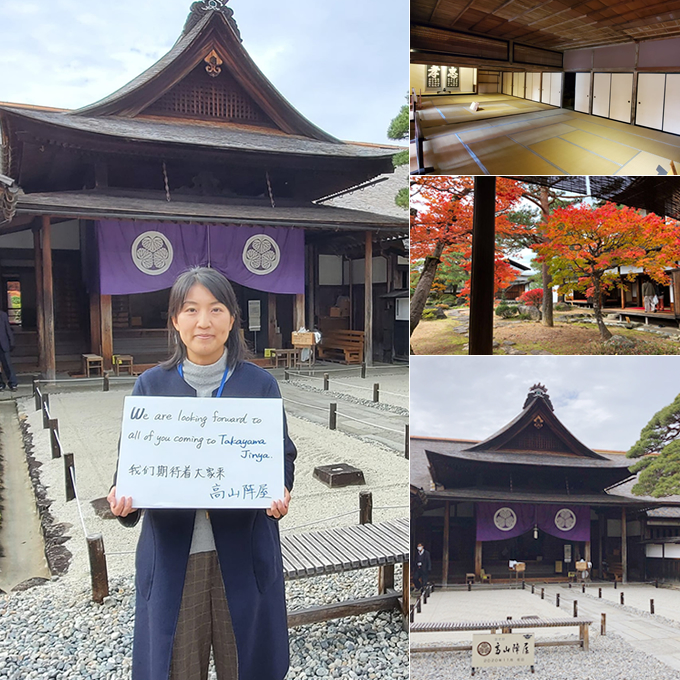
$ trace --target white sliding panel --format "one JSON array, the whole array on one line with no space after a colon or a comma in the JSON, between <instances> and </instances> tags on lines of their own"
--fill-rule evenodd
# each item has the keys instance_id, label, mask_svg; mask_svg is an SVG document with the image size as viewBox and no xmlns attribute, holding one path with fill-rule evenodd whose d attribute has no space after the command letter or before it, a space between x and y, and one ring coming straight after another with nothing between
<instances>
[{"instance_id":1,"label":"white sliding panel","mask_svg":"<svg viewBox=\"0 0 680 680\"><path fill-rule=\"evenodd\" d=\"M551 73L551 91L549 103L554 106L561 107L562 105L562 93L563 73Z\"/></svg>"},{"instance_id":2,"label":"white sliding panel","mask_svg":"<svg viewBox=\"0 0 680 680\"><path fill-rule=\"evenodd\" d=\"M587 113L590 113L590 83L591 73L576 73L575 98L575 111Z\"/></svg>"},{"instance_id":3,"label":"white sliding panel","mask_svg":"<svg viewBox=\"0 0 680 680\"><path fill-rule=\"evenodd\" d=\"M513 74L513 95L521 98L525 98L525 73L521 72Z\"/></svg>"},{"instance_id":4,"label":"white sliding panel","mask_svg":"<svg viewBox=\"0 0 680 680\"><path fill-rule=\"evenodd\" d=\"M526 99L526 86L527 88L526 79L526 72L519 72L519 78L518 82L520 95L519 96Z\"/></svg>"},{"instance_id":5,"label":"white sliding panel","mask_svg":"<svg viewBox=\"0 0 680 680\"><path fill-rule=\"evenodd\" d=\"M593 83L592 114L603 117L609 117L609 106L611 82L611 73L595 73Z\"/></svg>"},{"instance_id":6,"label":"white sliding panel","mask_svg":"<svg viewBox=\"0 0 680 680\"><path fill-rule=\"evenodd\" d=\"M530 97L529 98L534 101L540 102L540 85L541 73L532 73L527 75L527 79L531 78L529 82L531 83ZM529 87L529 84L526 85Z\"/></svg>"},{"instance_id":7,"label":"white sliding panel","mask_svg":"<svg viewBox=\"0 0 680 680\"><path fill-rule=\"evenodd\" d=\"M551 76L554 74L544 72L542 76L541 103L550 103L551 81Z\"/></svg>"},{"instance_id":8,"label":"white sliding panel","mask_svg":"<svg viewBox=\"0 0 680 680\"><path fill-rule=\"evenodd\" d=\"M647 127L658 129L662 129L664 93L666 74L640 73L638 79L636 117L635 124Z\"/></svg>"},{"instance_id":9,"label":"white sliding panel","mask_svg":"<svg viewBox=\"0 0 680 680\"><path fill-rule=\"evenodd\" d=\"M613 73L611 79L610 107L609 118L627 123L631 123L631 108L633 81L633 73Z\"/></svg>"},{"instance_id":10,"label":"white sliding panel","mask_svg":"<svg viewBox=\"0 0 680 680\"><path fill-rule=\"evenodd\" d=\"M502 93L508 95L512 95L512 80L513 74L510 72L505 72L502 74L503 80Z\"/></svg>"},{"instance_id":11,"label":"white sliding panel","mask_svg":"<svg viewBox=\"0 0 680 680\"><path fill-rule=\"evenodd\" d=\"M680 134L680 74L667 74L666 79L665 105L663 125L663 130L671 133Z\"/></svg>"}]
</instances>

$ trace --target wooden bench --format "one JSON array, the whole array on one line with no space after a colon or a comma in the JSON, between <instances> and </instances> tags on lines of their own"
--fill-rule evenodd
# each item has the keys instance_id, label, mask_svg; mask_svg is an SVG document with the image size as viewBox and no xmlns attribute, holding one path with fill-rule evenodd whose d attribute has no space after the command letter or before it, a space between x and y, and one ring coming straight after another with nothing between
<instances>
[{"instance_id":1,"label":"wooden bench","mask_svg":"<svg viewBox=\"0 0 680 680\"><path fill-rule=\"evenodd\" d=\"M409 520L405 518L381 523L350 526L294 535L284 535L281 539L284 573L285 578L289 580L340 573L372 567L379 569L378 595L371 597L291 611L288 615L288 626L292 627L371 612L400 609L405 621L408 609L409 589ZM403 563L402 594L394 590L394 564Z\"/></svg>"},{"instance_id":2,"label":"wooden bench","mask_svg":"<svg viewBox=\"0 0 680 680\"><path fill-rule=\"evenodd\" d=\"M513 629L525 629L579 626L579 640L536 641L535 646L549 646L578 645L585 651L589 651L589 626L593 623L592 619L578 617L550 619L544 619L537 617L523 617L519 619L510 619L451 622L415 623L410 625L410 633L450 632L489 631L495 635L499 630L503 633L511 633ZM434 647L419 646L415 647L411 645L411 652L454 651L464 651L473 649L471 645L440 646Z\"/></svg>"},{"instance_id":3,"label":"wooden bench","mask_svg":"<svg viewBox=\"0 0 680 680\"><path fill-rule=\"evenodd\" d=\"M103 357L95 354L81 354L82 358L83 374L89 378L92 371L98 371L99 375L103 375Z\"/></svg>"},{"instance_id":4,"label":"wooden bench","mask_svg":"<svg viewBox=\"0 0 680 680\"><path fill-rule=\"evenodd\" d=\"M326 359L343 361L349 364L362 363L364 355L364 331L340 330L331 330L322 334L321 341L318 346L319 358Z\"/></svg>"}]
</instances>

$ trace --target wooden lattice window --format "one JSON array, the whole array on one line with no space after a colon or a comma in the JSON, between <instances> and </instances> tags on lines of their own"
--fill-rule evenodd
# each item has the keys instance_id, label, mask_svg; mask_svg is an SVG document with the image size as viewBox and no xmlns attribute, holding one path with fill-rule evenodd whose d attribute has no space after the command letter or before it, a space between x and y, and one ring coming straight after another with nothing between
<instances>
[{"instance_id":1,"label":"wooden lattice window","mask_svg":"<svg viewBox=\"0 0 680 680\"><path fill-rule=\"evenodd\" d=\"M545 431L531 427L526 429L522 432L505 446L503 448L522 451L544 451L567 452L568 450L564 443L550 431Z\"/></svg>"},{"instance_id":2,"label":"wooden lattice window","mask_svg":"<svg viewBox=\"0 0 680 680\"><path fill-rule=\"evenodd\" d=\"M144 113L149 113L203 119L217 119L261 126L273 127L272 122L229 73L224 70L216 77L208 76L204 64L198 66L193 72L150 106Z\"/></svg>"}]
</instances>

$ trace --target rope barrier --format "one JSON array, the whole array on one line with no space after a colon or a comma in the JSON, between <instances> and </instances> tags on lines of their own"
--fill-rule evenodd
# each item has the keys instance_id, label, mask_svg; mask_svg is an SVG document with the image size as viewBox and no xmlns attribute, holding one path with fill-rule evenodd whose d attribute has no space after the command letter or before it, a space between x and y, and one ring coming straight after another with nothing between
<instances>
[{"instance_id":1,"label":"rope barrier","mask_svg":"<svg viewBox=\"0 0 680 680\"><path fill-rule=\"evenodd\" d=\"M84 534L85 539L87 540L88 534L85 523L80 504L80 500L78 494L75 479L74 469L73 466L69 466L69 470L75 495L76 503L82 526Z\"/></svg>"},{"instance_id":2,"label":"rope barrier","mask_svg":"<svg viewBox=\"0 0 680 680\"><path fill-rule=\"evenodd\" d=\"M398 434L402 434L402 431L389 428L358 419L348 415L336 411L336 414L354 421L359 422L366 425L388 431L397 433Z\"/></svg>"},{"instance_id":3,"label":"rope barrier","mask_svg":"<svg viewBox=\"0 0 680 680\"><path fill-rule=\"evenodd\" d=\"M325 411L327 410L326 407L320 407L295 401L284 397L284 401L287 402L315 409Z\"/></svg>"},{"instance_id":4,"label":"rope barrier","mask_svg":"<svg viewBox=\"0 0 680 680\"><path fill-rule=\"evenodd\" d=\"M354 385L334 380L334 384L348 387L358 389L372 391L374 387L367 387L359 385ZM389 395L403 398L408 399L408 395L404 394L396 393L385 390L381 388L380 393L381 395L385 394ZM318 380L323 380L323 375L319 376L310 376L302 374L290 374L296 377L300 377L310 379Z\"/></svg>"}]
</instances>

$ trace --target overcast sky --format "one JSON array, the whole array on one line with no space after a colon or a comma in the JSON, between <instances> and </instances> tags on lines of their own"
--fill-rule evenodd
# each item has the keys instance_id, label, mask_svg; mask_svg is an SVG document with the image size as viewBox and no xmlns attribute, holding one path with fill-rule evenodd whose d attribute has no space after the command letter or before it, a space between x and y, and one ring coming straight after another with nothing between
<instances>
[{"instance_id":1,"label":"overcast sky","mask_svg":"<svg viewBox=\"0 0 680 680\"><path fill-rule=\"evenodd\" d=\"M503 427L520 413L530 387L539 381L546 386L557 416L568 429L584 444L595 449L628 450L637 440L641 430L658 410L671 403L680 392L680 358L673 356L629 357L573 356L547 357L417 356L411 358L411 435L482 440Z\"/></svg>"},{"instance_id":2,"label":"overcast sky","mask_svg":"<svg viewBox=\"0 0 680 680\"><path fill-rule=\"evenodd\" d=\"M388 123L397 114L408 92L408 63L409 19L408 0L368 0L360 3L341 0L229 0L247 51L271 82L303 115L331 134L345 140L385 143ZM191 6L191 0L118 0L111 2L72 0L0 0L0 101L24 103L75 109L102 98L135 77L167 52L179 36Z\"/></svg>"}]
</instances>

